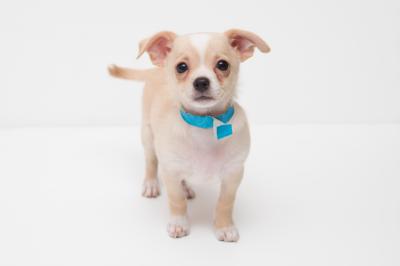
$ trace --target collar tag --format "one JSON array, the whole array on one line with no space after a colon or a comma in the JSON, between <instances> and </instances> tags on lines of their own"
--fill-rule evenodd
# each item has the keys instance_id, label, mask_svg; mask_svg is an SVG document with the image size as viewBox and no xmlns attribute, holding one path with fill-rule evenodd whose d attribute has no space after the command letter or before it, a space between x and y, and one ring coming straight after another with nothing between
<instances>
[{"instance_id":1,"label":"collar tag","mask_svg":"<svg viewBox=\"0 0 400 266\"><path fill-rule=\"evenodd\" d=\"M234 133L233 132L232 124L228 123L223 123L223 122L219 120L214 118L214 125L213 129L215 137L219 140L230 136Z\"/></svg>"}]
</instances>

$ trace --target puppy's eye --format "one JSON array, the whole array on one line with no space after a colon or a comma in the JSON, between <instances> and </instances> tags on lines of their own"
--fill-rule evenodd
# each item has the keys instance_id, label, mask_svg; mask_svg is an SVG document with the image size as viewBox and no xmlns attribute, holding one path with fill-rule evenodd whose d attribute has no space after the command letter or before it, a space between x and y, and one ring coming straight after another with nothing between
<instances>
[{"instance_id":1,"label":"puppy's eye","mask_svg":"<svg viewBox=\"0 0 400 266\"><path fill-rule=\"evenodd\" d=\"M219 60L216 65L216 69L217 68L222 71L227 71L229 67L229 63L227 61L223 60Z\"/></svg>"},{"instance_id":2,"label":"puppy's eye","mask_svg":"<svg viewBox=\"0 0 400 266\"><path fill-rule=\"evenodd\" d=\"M181 74L185 72L189 69L187 64L183 62L179 63L176 67L176 71Z\"/></svg>"}]
</instances>

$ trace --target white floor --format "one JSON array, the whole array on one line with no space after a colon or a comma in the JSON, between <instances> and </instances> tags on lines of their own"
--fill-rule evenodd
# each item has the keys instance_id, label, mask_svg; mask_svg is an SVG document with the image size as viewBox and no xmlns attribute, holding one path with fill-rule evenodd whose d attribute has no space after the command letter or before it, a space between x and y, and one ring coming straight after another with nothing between
<instances>
[{"instance_id":1,"label":"white floor","mask_svg":"<svg viewBox=\"0 0 400 266\"><path fill-rule=\"evenodd\" d=\"M177 240L169 238L166 233L166 224L168 215L165 193L155 201L140 197L143 168L143 158L138 128L33 128L0 130L0 265L235 265L324 265L382 265L387 266L400 264L400 125L297 125L270 125L252 128L253 145L244 180L240 189L235 210L236 222L241 234L240 242L236 244L221 243L215 239L211 227L216 190L205 186L195 188L198 197L189 205L192 227L190 236Z\"/></svg>"}]
</instances>

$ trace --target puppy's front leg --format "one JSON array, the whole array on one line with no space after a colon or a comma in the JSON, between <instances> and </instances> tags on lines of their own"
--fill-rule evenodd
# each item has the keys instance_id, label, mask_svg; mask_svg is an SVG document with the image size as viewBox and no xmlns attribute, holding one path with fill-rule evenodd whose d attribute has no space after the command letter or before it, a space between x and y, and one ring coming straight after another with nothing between
<instances>
[{"instance_id":1,"label":"puppy's front leg","mask_svg":"<svg viewBox=\"0 0 400 266\"><path fill-rule=\"evenodd\" d=\"M243 176L243 167L240 168L223 177L222 178L219 198L217 204L214 223L216 236L218 240L223 241L230 242L234 242L238 241L239 237L239 233L234 224L232 216L234 203L237 189L240 184L241 180Z\"/></svg>"},{"instance_id":2,"label":"puppy's front leg","mask_svg":"<svg viewBox=\"0 0 400 266\"><path fill-rule=\"evenodd\" d=\"M177 175L165 172L162 175L164 183L166 187L169 202L170 214L170 220L167 227L167 230L170 237L177 238L183 237L189 234L189 223L187 217L187 205L186 196L182 187L182 181Z\"/></svg>"}]
</instances>

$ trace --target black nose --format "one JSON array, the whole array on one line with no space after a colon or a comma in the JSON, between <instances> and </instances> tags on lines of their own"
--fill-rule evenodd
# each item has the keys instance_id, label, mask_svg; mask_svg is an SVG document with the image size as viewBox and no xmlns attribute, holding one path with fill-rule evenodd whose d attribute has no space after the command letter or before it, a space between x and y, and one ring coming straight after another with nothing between
<instances>
[{"instance_id":1,"label":"black nose","mask_svg":"<svg viewBox=\"0 0 400 266\"><path fill-rule=\"evenodd\" d=\"M210 80L208 78L204 77L199 77L198 79L197 77L193 83L194 88L198 91L201 92L202 92L206 91L209 87L210 83Z\"/></svg>"}]
</instances>

